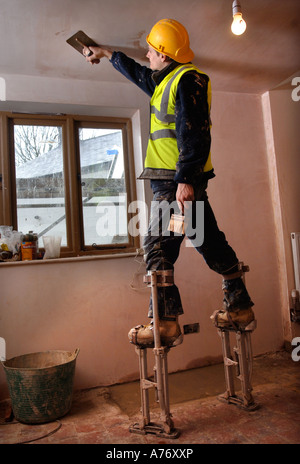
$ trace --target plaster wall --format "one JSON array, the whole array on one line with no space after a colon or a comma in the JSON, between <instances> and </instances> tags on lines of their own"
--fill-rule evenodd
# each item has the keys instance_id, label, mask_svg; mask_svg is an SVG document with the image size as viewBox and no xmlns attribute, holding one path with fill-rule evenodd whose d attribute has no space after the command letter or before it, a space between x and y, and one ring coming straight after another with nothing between
<instances>
[{"instance_id":1,"label":"plaster wall","mask_svg":"<svg viewBox=\"0 0 300 464\"><path fill-rule=\"evenodd\" d=\"M300 335L300 325L290 322L291 292L295 287L294 265L292 253L291 238L291 233L300 231L300 215L299 208L300 188L298 176L300 170L299 143L300 105L298 100L291 97L296 93L291 84L291 80L284 85L267 93L262 96L264 118L267 143L267 155L269 166L270 187L273 200L273 206L275 221L275 231L277 246L277 260L280 274L279 283L281 298L282 318L283 322L285 343L289 346L291 339Z\"/></svg>"},{"instance_id":2,"label":"plaster wall","mask_svg":"<svg viewBox=\"0 0 300 464\"><path fill-rule=\"evenodd\" d=\"M141 280L145 266L131 257L124 257L62 260L44 263L5 264L0 266L1 297L0 334L6 341L7 358L31 352L58 349L72 350L79 347L75 381L75 388L85 388L122 382L138 378L138 362L133 346L128 343L127 332L134 325L146 322L149 290L142 288ZM252 337L254 354L280 349L283 342L283 330L278 282L279 278L274 230L274 222L261 98L256 95L216 92L213 96L212 118L213 122L213 161L217 177L211 181L208 191L219 225L240 259L250 266L251 271L246 277L247 286L254 302L258 326ZM140 168L147 141L149 99L127 82L119 85L90 83L87 90L83 81L44 78L25 78L11 76L7 81L7 101L0 109L24 108L30 110L35 107L55 108L63 112L72 105L73 112L89 112L93 114L127 114L133 121L136 172ZM181 324L200 322L200 333L186 336L184 343L169 353L169 370L174 371L196 367L221 360L221 346L220 339L209 318L210 314L222 305L221 277L210 270L193 248L184 243L175 270L175 279L180 289L185 313L180 320ZM0 370L0 398L8 396L4 373ZM138 196L150 200L149 188L141 186L138 180Z\"/></svg>"}]
</instances>

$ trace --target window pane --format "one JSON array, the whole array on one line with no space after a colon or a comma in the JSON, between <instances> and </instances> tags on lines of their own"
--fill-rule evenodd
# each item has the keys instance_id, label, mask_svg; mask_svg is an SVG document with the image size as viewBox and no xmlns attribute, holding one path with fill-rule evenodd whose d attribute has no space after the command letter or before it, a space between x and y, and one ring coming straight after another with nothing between
<instances>
[{"instance_id":1,"label":"window pane","mask_svg":"<svg viewBox=\"0 0 300 464\"><path fill-rule=\"evenodd\" d=\"M122 130L113 130L85 128L79 128L80 152L81 181L83 212L84 236L84 245L99 245L128 243L127 212L127 207L126 188L124 170L124 161L122 135Z\"/></svg>"},{"instance_id":2,"label":"window pane","mask_svg":"<svg viewBox=\"0 0 300 464\"><path fill-rule=\"evenodd\" d=\"M66 235L65 190L63 168L62 137L62 128L57 126L21 125L14 125L14 133L16 176L17 214L18 230L26 233L31 230L39 234L39 247L43 246L42 235L62 235L62 247L67 245Z\"/></svg>"}]
</instances>

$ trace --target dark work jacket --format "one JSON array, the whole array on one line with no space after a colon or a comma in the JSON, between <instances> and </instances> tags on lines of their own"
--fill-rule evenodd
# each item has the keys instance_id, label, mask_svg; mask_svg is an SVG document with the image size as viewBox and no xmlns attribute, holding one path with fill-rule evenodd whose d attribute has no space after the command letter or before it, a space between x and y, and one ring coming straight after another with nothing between
<instances>
[{"instance_id":1,"label":"dark work jacket","mask_svg":"<svg viewBox=\"0 0 300 464\"><path fill-rule=\"evenodd\" d=\"M156 169L145 169L139 178L146 179L172 179L178 183L186 183L194 185L205 182L210 178L214 177L213 170L203 173L203 169L209 155L211 142L210 129L210 118L207 97L207 84L209 79L207 75L191 71L184 74L180 79L177 90L175 109L176 127L176 135L179 152L179 157L175 171ZM173 61L165 68L161 71L154 72L146 66L141 65L121 52L114 52L111 59L112 65L128 79L135 84L151 98L153 94L156 86L160 84L167 74L180 64Z\"/></svg>"}]
</instances>

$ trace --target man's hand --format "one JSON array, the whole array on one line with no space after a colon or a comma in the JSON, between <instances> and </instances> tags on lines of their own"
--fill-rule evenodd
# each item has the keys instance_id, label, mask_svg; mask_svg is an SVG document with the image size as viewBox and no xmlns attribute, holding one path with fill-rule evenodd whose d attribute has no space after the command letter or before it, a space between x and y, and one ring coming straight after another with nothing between
<instances>
[{"instance_id":1,"label":"man's hand","mask_svg":"<svg viewBox=\"0 0 300 464\"><path fill-rule=\"evenodd\" d=\"M100 63L100 59L105 57L109 59L111 59L112 53L111 51L105 48L99 47L95 47L92 46L88 47L84 47L83 52L84 56L86 57L86 61L91 63L92 65ZM92 53L92 54L89 53L93 52Z\"/></svg>"},{"instance_id":2,"label":"man's hand","mask_svg":"<svg viewBox=\"0 0 300 464\"><path fill-rule=\"evenodd\" d=\"M176 200L180 210L183 215L184 213L184 202L193 201L194 199L194 189L192 185L190 184L178 183L178 185L176 193ZM188 205L185 206L188 207Z\"/></svg>"}]
</instances>

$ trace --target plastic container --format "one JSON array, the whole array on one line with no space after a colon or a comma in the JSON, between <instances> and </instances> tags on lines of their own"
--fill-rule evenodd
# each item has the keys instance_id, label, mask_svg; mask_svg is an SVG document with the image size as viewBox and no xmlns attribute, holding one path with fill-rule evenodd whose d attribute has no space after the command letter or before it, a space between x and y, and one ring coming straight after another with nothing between
<instances>
[{"instance_id":1,"label":"plastic container","mask_svg":"<svg viewBox=\"0 0 300 464\"><path fill-rule=\"evenodd\" d=\"M80 349L76 349L74 352L62 351L50 351L27 354L22 356L15 357L9 360L2 362L6 375L14 416L18 421L29 424L46 423L57 419L68 413L72 405L73 388L76 360Z\"/></svg>"}]
</instances>

